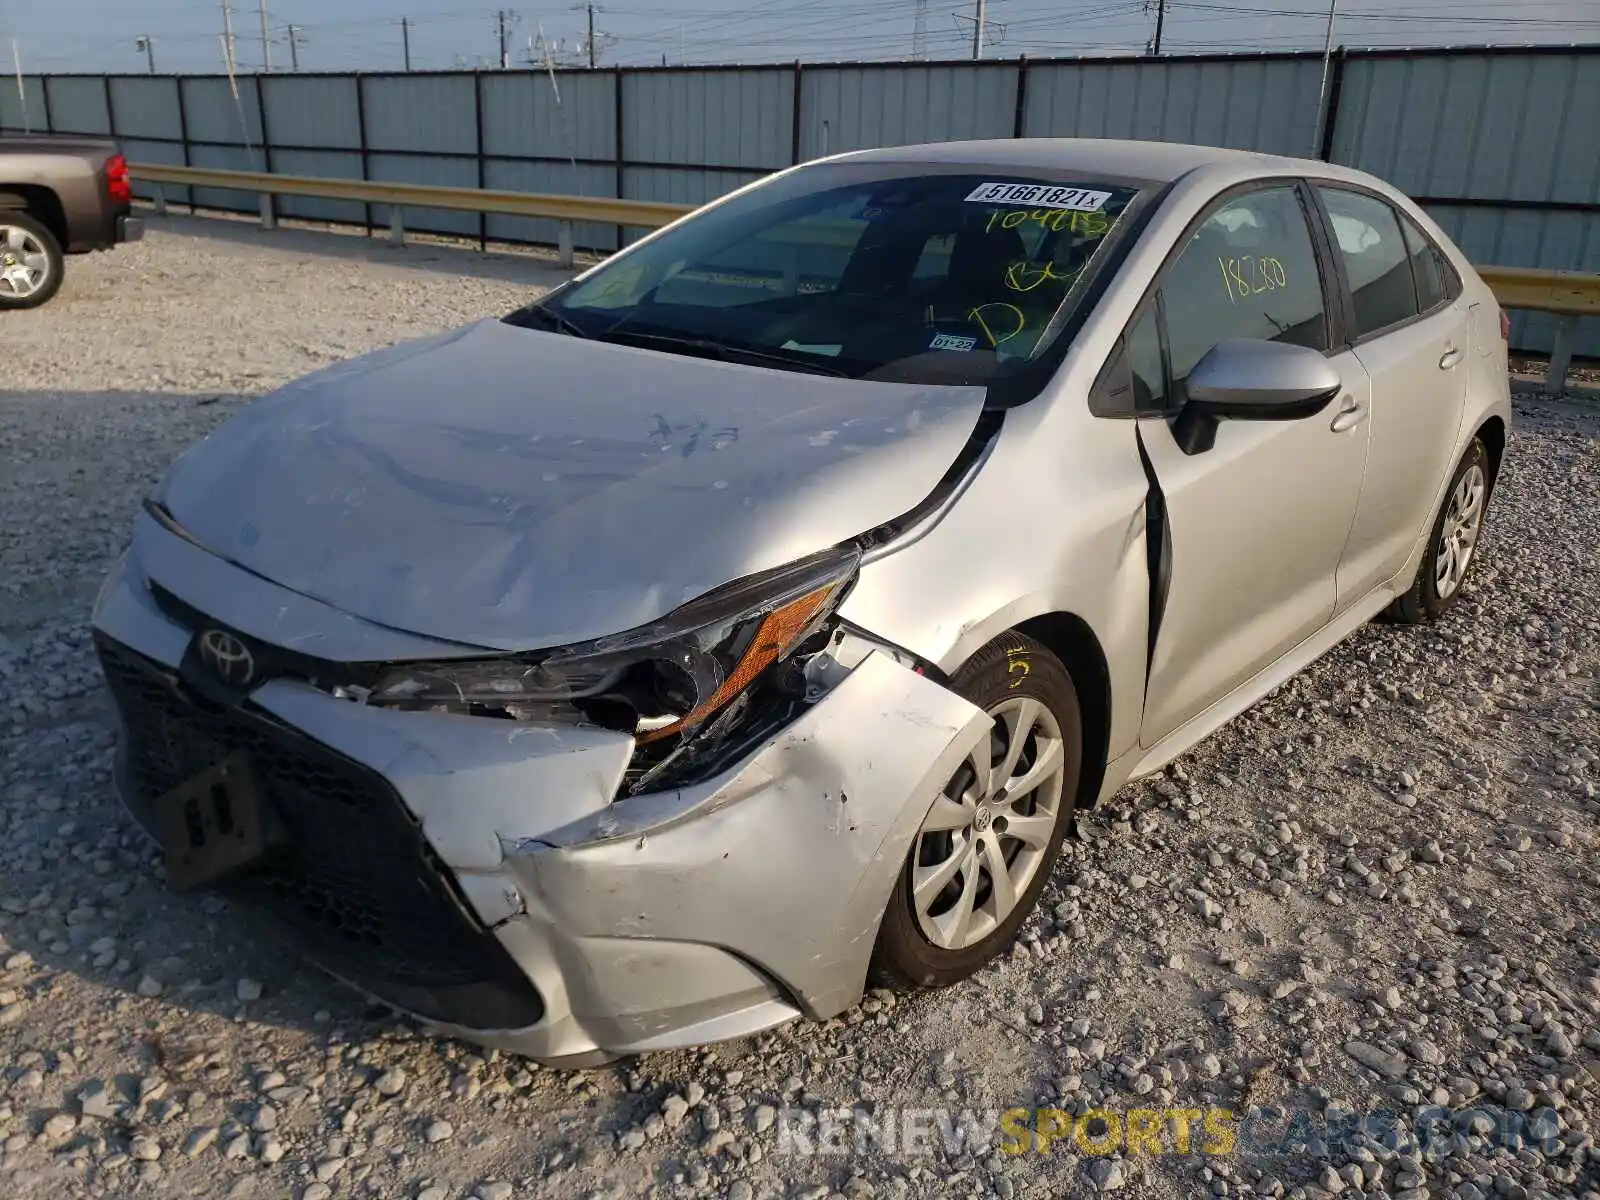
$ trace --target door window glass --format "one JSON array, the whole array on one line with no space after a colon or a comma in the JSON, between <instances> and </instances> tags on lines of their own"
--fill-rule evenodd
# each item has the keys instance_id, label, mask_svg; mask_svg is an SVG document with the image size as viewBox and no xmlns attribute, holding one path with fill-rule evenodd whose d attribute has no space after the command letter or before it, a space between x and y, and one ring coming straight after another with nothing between
<instances>
[{"instance_id":1,"label":"door window glass","mask_svg":"<svg viewBox=\"0 0 1600 1200\"><path fill-rule=\"evenodd\" d=\"M1329 348L1321 277L1303 209L1293 184L1254 190L1225 203L1195 231L1162 285L1167 330L1171 381L1176 389L1210 348L1229 338L1248 338L1284 342L1321 350Z\"/></svg>"},{"instance_id":2,"label":"door window glass","mask_svg":"<svg viewBox=\"0 0 1600 1200\"><path fill-rule=\"evenodd\" d=\"M1426 313L1454 298L1454 280L1442 252L1416 225L1402 214L1400 219L1409 256L1411 260L1418 300L1419 311Z\"/></svg>"},{"instance_id":3,"label":"door window glass","mask_svg":"<svg viewBox=\"0 0 1600 1200\"><path fill-rule=\"evenodd\" d=\"M1416 316L1418 305L1407 248L1395 213L1387 203L1371 196L1332 188L1321 188L1354 301L1358 337L1363 336Z\"/></svg>"}]
</instances>

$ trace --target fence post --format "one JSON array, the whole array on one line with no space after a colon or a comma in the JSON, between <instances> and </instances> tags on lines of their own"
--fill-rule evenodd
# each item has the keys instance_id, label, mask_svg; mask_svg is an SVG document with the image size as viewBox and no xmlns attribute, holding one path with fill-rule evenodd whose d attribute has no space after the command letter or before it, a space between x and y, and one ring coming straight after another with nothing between
<instances>
[{"instance_id":1,"label":"fence post","mask_svg":"<svg viewBox=\"0 0 1600 1200\"><path fill-rule=\"evenodd\" d=\"M613 70L614 146L614 194L619 199L625 198L624 115L624 97L625 93L623 72L620 67ZM624 227L618 224L614 229L615 248L618 252L624 248Z\"/></svg>"},{"instance_id":2,"label":"fence post","mask_svg":"<svg viewBox=\"0 0 1600 1200\"><path fill-rule=\"evenodd\" d=\"M186 102L182 78L174 75L173 80L176 96L178 120L183 165L192 166ZM190 215L194 215L196 208L194 200L194 188L186 187L183 191L188 198Z\"/></svg>"},{"instance_id":3,"label":"fence post","mask_svg":"<svg viewBox=\"0 0 1600 1200\"><path fill-rule=\"evenodd\" d=\"M480 190L486 189L486 169L484 127L483 73L479 68L473 71L474 87L476 152L477 164L477 185ZM479 212L478 217L478 236L480 252L486 252L488 243L487 230L487 214Z\"/></svg>"},{"instance_id":4,"label":"fence post","mask_svg":"<svg viewBox=\"0 0 1600 1200\"><path fill-rule=\"evenodd\" d=\"M1018 58L1014 116L1012 138L1021 138L1025 136L1025 127L1028 73L1028 59L1025 53Z\"/></svg>"},{"instance_id":5,"label":"fence post","mask_svg":"<svg viewBox=\"0 0 1600 1200\"><path fill-rule=\"evenodd\" d=\"M1555 332L1543 391L1548 395L1558 395L1565 391L1567 374L1569 370L1578 328L1579 317L1576 313L1557 315Z\"/></svg>"},{"instance_id":6,"label":"fence post","mask_svg":"<svg viewBox=\"0 0 1600 1200\"><path fill-rule=\"evenodd\" d=\"M108 133L114 140L117 136L117 124L109 73L101 76L103 97L108 119Z\"/></svg>"},{"instance_id":7,"label":"fence post","mask_svg":"<svg viewBox=\"0 0 1600 1200\"><path fill-rule=\"evenodd\" d=\"M39 75L42 106L46 132L54 132L49 84L49 76ZM25 95L23 99L24 107L26 103Z\"/></svg>"},{"instance_id":8,"label":"fence post","mask_svg":"<svg viewBox=\"0 0 1600 1200\"><path fill-rule=\"evenodd\" d=\"M258 72L254 77L258 116L258 127L261 139L264 170L270 174L273 170L272 147L264 100L264 88L262 74Z\"/></svg>"},{"instance_id":9,"label":"fence post","mask_svg":"<svg viewBox=\"0 0 1600 1200\"><path fill-rule=\"evenodd\" d=\"M354 78L358 124L358 141L360 160L360 176L363 181L369 181L369 153L367 123L365 117L364 86L363 74L356 72ZM367 236L373 236L374 226L371 202L363 202L363 210Z\"/></svg>"},{"instance_id":10,"label":"fence post","mask_svg":"<svg viewBox=\"0 0 1600 1200\"><path fill-rule=\"evenodd\" d=\"M1321 115L1323 124L1319 136L1319 159L1330 162L1335 137L1346 59L1346 48L1342 45L1337 48L1331 65L1328 92L1325 111Z\"/></svg>"},{"instance_id":11,"label":"fence post","mask_svg":"<svg viewBox=\"0 0 1600 1200\"><path fill-rule=\"evenodd\" d=\"M801 161L802 121L802 96L803 86L802 77L803 69L801 61L796 60L793 67L792 86L791 163L798 165Z\"/></svg>"}]
</instances>

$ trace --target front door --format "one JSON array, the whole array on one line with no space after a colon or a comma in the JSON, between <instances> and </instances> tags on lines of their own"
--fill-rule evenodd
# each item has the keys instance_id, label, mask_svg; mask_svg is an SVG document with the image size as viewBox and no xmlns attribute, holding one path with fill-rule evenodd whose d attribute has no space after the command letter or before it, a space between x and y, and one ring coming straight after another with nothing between
<instances>
[{"instance_id":1,"label":"front door","mask_svg":"<svg viewBox=\"0 0 1600 1200\"><path fill-rule=\"evenodd\" d=\"M1148 680L1141 744L1150 747L1323 627L1334 613L1336 572L1361 490L1368 438L1366 371L1347 349L1330 357L1345 386L1322 413L1298 421L1221 421L1213 447L1191 455L1179 448L1165 419L1141 419L1139 435L1165 500L1171 540L1170 574ZM1327 352L1331 342L1325 288L1299 187L1287 181L1225 198L1193 233L1160 284L1160 307L1164 316L1169 412L1182 405L1184 380L1206 352L1225 338L1245 337L1294 343ZM1130 361L1139 362L1138 336L1154 337L1160 322L1143 319L1129 333Z\"/></svg>"}]
</instances>

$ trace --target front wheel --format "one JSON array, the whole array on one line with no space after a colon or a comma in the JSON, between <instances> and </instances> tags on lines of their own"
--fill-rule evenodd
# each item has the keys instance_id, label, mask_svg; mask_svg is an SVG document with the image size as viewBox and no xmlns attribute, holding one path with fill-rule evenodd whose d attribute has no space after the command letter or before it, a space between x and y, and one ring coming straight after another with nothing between
<instances>
[{"instance_id":1,"label":"front wheel","mask_svg":"<svg viewBox=\"0 0 1600 1200\"><path fill-rule=\"evenodd\" d=\"M1008 633L988 644L955 674L951 688L992 717L991 735L953 775L924 818L890 898L874 949L873 979L891 987L943 987L965 979L1012 943L1042 892L1073 817L1082 756L1081 719L1076 689L1066 668L1043 645L1021 634Z\"/></svg>"},{"instance_id":2,"label":"front wheel","mask_svg":"<svg viewBox=\"0 0 1600 1200\"><path fill-rule=\"evenodd\" d=\"M1487 455L1483 443L1475 438L1463 455L1446 491L1444 504L1429 535L1429 542L1411 587L1385 610L1385 617L1400 624L1426 624L1438 618L1456 601L1482 535L1491 486Z\"/></svg>"},{"instance_id":3,"label":"front wheel","mask_svg":"<svg viewBox=\"0 0 1600 1200\"><path fill-rule=\"evenodd\" d=\"M0 209L0 309L25 309L42 305L56 294L64 278L64 259L61 247L48 228L28 214L17 210Z\"/></svg>"}]
</instances>

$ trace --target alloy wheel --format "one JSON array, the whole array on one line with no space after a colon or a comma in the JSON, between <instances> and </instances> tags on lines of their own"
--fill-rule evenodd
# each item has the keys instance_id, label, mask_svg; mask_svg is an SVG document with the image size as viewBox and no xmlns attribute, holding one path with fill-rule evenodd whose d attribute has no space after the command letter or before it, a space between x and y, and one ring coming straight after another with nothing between
<instances>
[{"instance_id":1,"label":"alloy wheel","mask_svg":"<svg viewBox=\"0 0 1600 1200\"><path fill-rule=\"evenodd\" d=\"M23 228L0 224L0 294L8 294L19 299L31 296L44 286L48 279L50 270L49 257L43 244L35 234Z\"/></svg>"},{"instance_id":2,"label":"alloy wheel","mask_svg":"<svg viewBox=\"0 0 1600 1200\"><path fill-rule=\"evenodd\" d=\"M990 935L1013 912L1045 858L1061 813L1065 755L1060 726L1051 711L1037 699L1014 696L987 710L993 721L991 735L960 768L934 804L917 835L910 884L912 904L922 933L935 945L950 952L965 949Z\"/></svg>"},{"instance_id":3,"label":"alloy wheel","mask_svg":"<svg viewBox=\"0 0 1600 1200\"><path fill-rule=\"evenodd\" d=\"M1460 478L1450 497L1441 529L1435 560L1435 591L1440 600L1448 599L1458 590L1464 578L1482 529L1487 483L1486 475L1481 463L1474 463Z\"/></svg>"}]
</instances>

